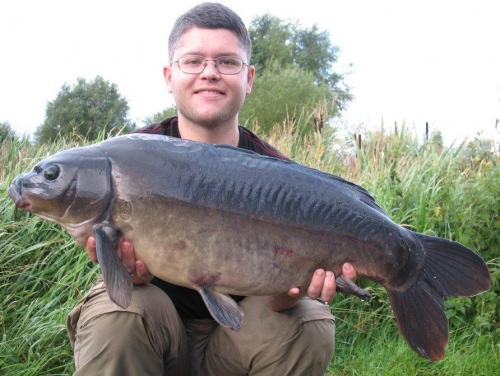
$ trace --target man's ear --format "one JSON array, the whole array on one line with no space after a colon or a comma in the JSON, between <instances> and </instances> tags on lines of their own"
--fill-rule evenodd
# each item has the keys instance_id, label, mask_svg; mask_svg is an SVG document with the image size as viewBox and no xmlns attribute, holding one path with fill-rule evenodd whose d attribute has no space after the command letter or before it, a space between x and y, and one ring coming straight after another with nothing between
<instances>
[{"instance_id":1,"label":"man's ear","mask_svg":"<svg viewBox=\"0 0 500 376\"><path fill-rule=\"evenodd\" d=\"M253 65L249 65L248 68L247 78L247 82L246 95L248 95L251 93L255 76L255 66Z\"/></svg>"},{"instance_id":2,"label":"man's ear","mask_svg":"<svg viewBox=\"0 0 500 376\"><path fill-rule=\"evenodd\" d=\"M171 85L172 71L172 67L169 65L167 65L163 67L163 75L166 83L168 87L169 92L172 93Z\"/></svg>"}]
</instances>

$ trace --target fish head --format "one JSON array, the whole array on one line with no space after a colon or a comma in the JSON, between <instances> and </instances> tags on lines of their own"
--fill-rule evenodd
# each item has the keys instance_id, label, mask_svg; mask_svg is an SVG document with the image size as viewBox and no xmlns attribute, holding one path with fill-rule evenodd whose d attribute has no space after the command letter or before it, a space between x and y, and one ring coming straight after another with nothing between
<instances>
[{"instance_id":1,"label":"fish head","mask_svg":"<svg viewBox=\"0 0 500 376\"><path fill-rule=\"evenodd\" d=\"M36 164L30 172L18 175L13 181L8 191L10 196L18 208L24 209L42 218L59 224L74 236L80 245L86 241L86 237L91 234L93 224L105 217L112 195L111 168L110 162L106 156L97 154L86 148L74 148L56 154Z\"/></svg>"}]
</instances>

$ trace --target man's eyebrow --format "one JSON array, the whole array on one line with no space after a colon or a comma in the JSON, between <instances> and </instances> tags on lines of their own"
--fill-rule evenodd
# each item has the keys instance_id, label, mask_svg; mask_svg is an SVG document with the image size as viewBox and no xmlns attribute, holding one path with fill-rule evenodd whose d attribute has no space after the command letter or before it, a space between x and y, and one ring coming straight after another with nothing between
<instances>
[{"instance_id":1,"label":"man's eyebrow","mask_svg":"<svg viewBox=\"0 0 500 376\"><path fill-rule=\"evenodd\" d=\"M240 54L233 52L221 52L223 53L218 53L213 55L213 57L226 56L239 58L243 60L246 58L241 56L240 55ZM205 54L195 50L196 51L191 51L185 52L177 57L177 58L188 55L194 55L206 57L210 57L206 55Z\"/></svg>"}]
</instances>

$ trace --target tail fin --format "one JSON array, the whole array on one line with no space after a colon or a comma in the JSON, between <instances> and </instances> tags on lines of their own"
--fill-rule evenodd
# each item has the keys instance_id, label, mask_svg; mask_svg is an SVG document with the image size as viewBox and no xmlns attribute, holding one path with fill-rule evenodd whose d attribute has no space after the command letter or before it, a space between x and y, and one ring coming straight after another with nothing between
<instances>
[{"instance_id":1,"label":"tail fin","mask_svg":"<svg viewBox=\"0 0 500 376\"><path fill-rule=\"evenodd\" d=\"M425 255L424 265L418 280L411 287L404 291L388 290L394 312L400 331L411 348L420 355L432 361L443 359L448 339L448 322L445 312L443 296L472 296L488 290L491 284L490 274L483 259L474 252L458 243L444 239L415 233L418 241L422 244Z\"/></svg>"}]
</instances>

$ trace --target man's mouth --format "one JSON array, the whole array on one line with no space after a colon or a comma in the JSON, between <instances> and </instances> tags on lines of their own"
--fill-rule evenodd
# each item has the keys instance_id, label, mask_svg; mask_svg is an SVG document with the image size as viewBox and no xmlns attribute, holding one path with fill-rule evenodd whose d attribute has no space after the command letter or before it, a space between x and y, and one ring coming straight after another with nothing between
<instances>
[{"instance_id":1,"label":"man's mouth","mask_svg":"<svg viewBox=\"0 0 500 376\"><path fill-rule=\"evenodd\" d=\"M210 95L224 95L224 93L220 91L216 90L204 89L196 91L195 90L195 94Z\"/></svg>"}]
</instances>

